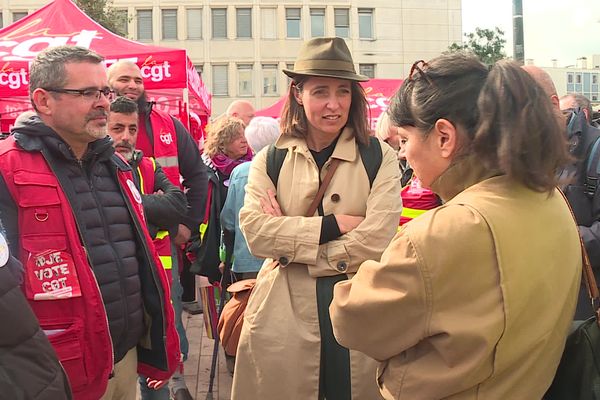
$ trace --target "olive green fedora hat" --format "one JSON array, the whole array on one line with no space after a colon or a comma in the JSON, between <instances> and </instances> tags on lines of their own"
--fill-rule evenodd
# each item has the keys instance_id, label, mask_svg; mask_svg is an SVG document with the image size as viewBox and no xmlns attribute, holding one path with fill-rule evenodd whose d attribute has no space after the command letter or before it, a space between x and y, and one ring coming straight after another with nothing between
<instances>
[{"instance_id":1,"label":"olive green fedora hat","mask_svg":"<svg viewBox=\"0 0 600 400\"><path fill-rule=\"evenodd\" d=\"M351 54L344 40L338 37L331 37L327 38L314 38L304 43L294 64L294 70L283 69L284 73L293 79L298 76L315 76L328 77L358 81L367 81L370 79L366 76L357 74L355 70Z\"/></svg>"}]
</instances>

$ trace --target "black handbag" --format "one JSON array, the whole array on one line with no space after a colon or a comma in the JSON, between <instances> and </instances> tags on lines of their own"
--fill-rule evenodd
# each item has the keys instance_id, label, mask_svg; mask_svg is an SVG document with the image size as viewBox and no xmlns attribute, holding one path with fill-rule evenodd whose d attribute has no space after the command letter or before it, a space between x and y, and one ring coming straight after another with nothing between
<instances>
[{"instance_id":1,"label":"black handbag","mask_svg":"<svg viewBox=\"0 0 600 400\"><path fill-rule=\"evenodd\" d=\"M580 325L568 336L560 363L553 381L544 398L546 400L600 400L600 349L599 300L600 296L594 275L583 242L581 242L583 265L582 273L595 316L585 321Z\"/></svg>"}]
</instances>

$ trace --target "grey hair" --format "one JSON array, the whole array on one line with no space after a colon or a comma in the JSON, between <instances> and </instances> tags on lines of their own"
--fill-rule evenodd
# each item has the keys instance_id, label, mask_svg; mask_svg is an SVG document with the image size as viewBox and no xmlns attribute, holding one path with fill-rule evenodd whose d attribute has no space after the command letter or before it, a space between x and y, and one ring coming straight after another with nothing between
<instances>
[{"instance_id":1,"label":"grey hair","mask_svg":"<svg viewBox=\"0 0 600 400\"><path fill-rule=\"evenodd\" d=\"M258 153L261 149L274 143L280 135L279 124L275 118L258 116L253 118L245 129L245 136L248 143L254 152L254 153Z\"/></svg>"},{"instance_id":2,"label":"grey hair","mask_svg":"<svg viewBox=\"0 0 600 400\"><path fill-rule=\"evenodd\" d=\"M389 115L386 110L386 112L381 113L377 121L375 131L376 136L383 141L387 141L389 138L389 131L391 126L392 126Z\"/></svg>"},{"instance_id":3,"label":"grey hair","mask_svg":"<svg viewBox=\"0 0 600 400\"><path fill-rule=\"evenodd\" d=\"M584 109L588 111L589 119L591 119L593 112L590 100L585 96L579 93L569 93L561 98L561 99L572 98L577 106L578 108L579 106L582 110Z\"/></svg>"},{"instance_id":4,"label":"grey hair","mask_svg":"<svg viewBox=\"0 0 600 400\"><path fill-rule=\"evenodd\" d=\"M87 63L98 64L104 62L104 57L89 49L77 46L68 46L67 45L49 48L39 53L33 61L30 68L30 74L29 93L31 98L33 92L39 88L61 88L66 84L67 76L65 69L65 65L69 63Z\"/></svg>"}]
</instances>

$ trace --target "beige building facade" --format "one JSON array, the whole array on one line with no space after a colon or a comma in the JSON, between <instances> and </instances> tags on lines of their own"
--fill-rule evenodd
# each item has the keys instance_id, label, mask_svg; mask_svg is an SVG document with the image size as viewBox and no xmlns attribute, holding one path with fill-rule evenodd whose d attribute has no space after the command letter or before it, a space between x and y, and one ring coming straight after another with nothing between
<instances>
[{"instance_id":1,"label":"beige building facade","mask_svg":"<svg viewBox=\"0 0 600 400\"><path fill-rule=\"evenodd\" d=\"M339 36L345 38L354 58L357 71L373 78L402 78L407 75L413 62L422 59L427 60L440 54L453 43L462 41L461 0L225 0L114 0L113 6L129 17L125 28L129 39L162 46L185 48L213 96L213 115L221 114L232 100L245 99L253 103L256 109L267 107L288 91L289 80L280 70L291 67L300 47L304 41L317 36ZM4 26L46 4L45 1L23 0L0 0L2 7L2 22Z\"/></svg>"}]
</instances>

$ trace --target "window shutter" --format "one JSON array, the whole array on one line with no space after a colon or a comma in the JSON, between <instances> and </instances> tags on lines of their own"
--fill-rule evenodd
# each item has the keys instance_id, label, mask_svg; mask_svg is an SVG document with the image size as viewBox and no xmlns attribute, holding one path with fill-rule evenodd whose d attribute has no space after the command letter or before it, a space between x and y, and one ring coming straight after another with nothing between
<instances>
[{"instance_id":1,"label":"window shutter","mask_svg":"<svg viewBox=\"0 0 600 400\"><path fill-rule=\"evenodd\" d=\"M138 24L138 40L152 40L152 10L137 10Z\"/></svg>"},{"instance_id":2,"label":"window shutter","mask_svg":"<svg viewBox=\"0 0 600 400\"><path fill-rule=\"evenodd\" d=\"M163 39L177 39L177 9L162 9L162 23Z\"/></svg>"},{"instance_id":3,"label":"window shutter","mask_svg":"<svg viewBox=\"0 0 600 400\"><path fill-rule=\"evenodd\" d=\"M223 8L216 8L212 10L212 26L213 38L227 38L227 20L226 15L227 9Z\"/></svg>"},{"instance_id":4,"label":"window shutter","mask_svg":"<svg viewBox=\"0 0 600 400\"><path fill-rule=\"evenodd\" d=\"M202 9L187 9L187 35L188 39L202 39Z\"/></svg>"}]
</instances>

